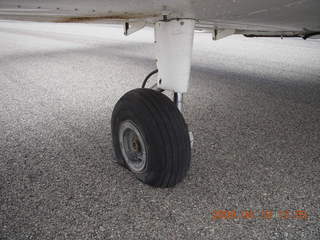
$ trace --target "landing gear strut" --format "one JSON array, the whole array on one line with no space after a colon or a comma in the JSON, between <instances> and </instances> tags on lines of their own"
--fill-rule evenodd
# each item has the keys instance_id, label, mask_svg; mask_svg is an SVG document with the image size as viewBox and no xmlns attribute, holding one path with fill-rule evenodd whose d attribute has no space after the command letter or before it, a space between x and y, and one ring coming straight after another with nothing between
<instances>
[{"instance_id":1,"label":"landing gear strut","mask_svg":"<svg viewBox=\"0 0 320 240\"><path fill-rule=\"evenodd\" d=\"M143 84L143 88L131 90L119 99L112 113L112 136L115 155L118 163L129 169L140 180L149 185L157 187L172 187L184 179L190 166L191 154L191 147L189 134L187 125L182 115L182 96L187 90L189 79L194 25L194 21L189 19L183 19L179 20L174 20L157 22L155 26L155 32L158 70L153 72L148 75ZM158 81L156 86L152 89L144 88L149 77L158 72ZM160 91L153 90L169 90L174 92L174 101L172 101Z\"/></svg>"}]
</instances>

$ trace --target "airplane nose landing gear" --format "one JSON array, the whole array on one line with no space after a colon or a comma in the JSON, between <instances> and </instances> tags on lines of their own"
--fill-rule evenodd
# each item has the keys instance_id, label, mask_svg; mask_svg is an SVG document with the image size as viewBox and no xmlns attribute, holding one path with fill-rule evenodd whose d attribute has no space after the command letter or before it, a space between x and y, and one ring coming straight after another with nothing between
<instances>
[{"instance_id":1,"label":"airplane nose landing gear","mask_svg":"<svg viewBox=\"0 0 320 240\"><path fill-rule=\"evenodd\" d=\"M148 75L143 84L143 88L131 90L119 99L113 111L111 123L112 127L112 137L114 150L117 162L124 166L134 173L137 178L146 184L157 187L172 187L184 179L190 166L191 154L191 148L189 131L181 112L182 108L183 93L187 91L190 73L191 56L194 28L194 20L189 19L171 20L167 20L155 23L155 29L157 64L158 69ZM145 84L149 77L158 72L158 81L156 86L151 89L144 88ZM161 93L164 90L169 90L174 92L174 101L171 101L168 97Z\"/></svg>"}]
</instances>

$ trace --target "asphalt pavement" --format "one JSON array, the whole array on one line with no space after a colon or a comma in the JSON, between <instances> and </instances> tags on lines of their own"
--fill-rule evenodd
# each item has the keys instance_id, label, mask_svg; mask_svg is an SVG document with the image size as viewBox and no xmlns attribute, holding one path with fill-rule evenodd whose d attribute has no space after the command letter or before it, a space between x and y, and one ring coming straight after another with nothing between
<instances>
[{"instance_id":1,"label":"asphalt pavement","mask_svg":"<svg viewBox=\"0 0 320 240\"><path fill-rule=\"evenodd\" d=\"M234 36L213 42L209 33L196 33L189 93L185 95L184 116L194 136L191 170L185 180L174 188L164 189L153 188L141 183L129 172L113 162L110 122L113 106L124 93L140 86L144 77L155 68L155 61L152 29L146 28L128 37L123 36L121 27L113 25L91 24L64 24L11 22L1 21L0 26L0 239L242 239L320 239L320 40L249 38Z\"/></svg>"}]
</instances>

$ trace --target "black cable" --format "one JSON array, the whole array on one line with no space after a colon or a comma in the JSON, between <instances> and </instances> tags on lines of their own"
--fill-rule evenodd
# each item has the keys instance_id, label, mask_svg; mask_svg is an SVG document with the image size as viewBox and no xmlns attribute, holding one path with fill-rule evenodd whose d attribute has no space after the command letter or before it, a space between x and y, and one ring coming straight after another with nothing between
<instances>
[{"instance_id":1,"label":"black cable","mask_svg":"<svg viewBox=\"0 0 320 240\"><path fill-rule=\"evenodd\" d=\"M145 86L149 78L153 75L157 73L158 73L158 69L156 69L154 70L146 76L146 77L143 82L142 87L143 88L145 88Z\"/></svg>"}]
</instances>

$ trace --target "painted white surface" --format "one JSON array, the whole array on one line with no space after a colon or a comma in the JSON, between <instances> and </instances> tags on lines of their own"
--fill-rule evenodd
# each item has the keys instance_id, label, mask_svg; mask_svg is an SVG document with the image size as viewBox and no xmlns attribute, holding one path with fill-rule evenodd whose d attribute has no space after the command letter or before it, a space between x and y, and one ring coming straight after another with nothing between
<instances>
[{"instance_id":1,"label":"painted white surface","mask_svg":"<svg viewBox=\"0 0 320 240\"><path fill-rule=\"evenodd\" d=\"M160 21L155 24L157 66L159 71L158 76L158 86L163 89L170 90L177 92L183 93L187 92L190 76L190 71L193 41L195 20L183 19L181 20L174 20L167 22Z\"/></svg>"},{"instance_id":2,"label":"painted white surface","mask_svg":"<svg viewBox=\"0 0 320 240\"><path fill-rule=\"evenodd\" d=\"M152 16L157 20L161 19L161 14L166 12L170 18L192 18L202 22L207 22L224 29L226 25L233 25L236 29L259 30L273 29L274 30L300 31L306 28L315 31L320 31L320 13L319 15L320 4L320 0L304 0L300 1L294 0L212 0L95 0L89 1L77 0L0 0L0 19L7 19L45 21L63 21L71 18L88 17L104 17L106 21L111 19L144 18Z\"/></svg>"}]
</instances>

